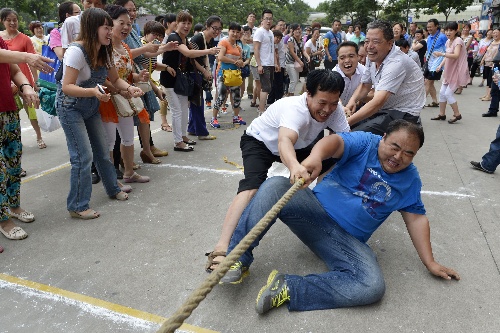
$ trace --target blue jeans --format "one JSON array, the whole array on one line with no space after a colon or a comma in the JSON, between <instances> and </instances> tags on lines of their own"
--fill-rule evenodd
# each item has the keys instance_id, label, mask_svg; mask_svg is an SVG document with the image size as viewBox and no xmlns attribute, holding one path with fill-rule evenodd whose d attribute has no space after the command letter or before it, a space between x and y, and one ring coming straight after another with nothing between
<instances>
[{"instance_id":1,"label":"blue jeans","mask_svg":"<svg viewBox=\"0 0 500 333\"><path fill-rule=\"evenodd\" d=\"M204 113L204 108L203 104L199 106L191 102L189 104L189 114L190 116L188 124L188 132L193 133L198 136L206 136L210 134L207 129L206 124Z\"/></svg>"},{"instance_id":2,"label":"blue jeans","mask_svg":"<svg viewBox=\"0 0 500 333\"><path fill-rule=\"evenodd\" d=\"M304 244L308 246L328 267L328 272L304 276L290 275L285 275L285 279L290 292L290 301L287 308L292 311L301 311L338 308L370 304L378 301L383 297L385 290L384 278L374 253L367 244L361 242L349 234L336 223L325 211L310 189L305 189L297 192L281 211L278 216ZM243 213L231 240L228 253L232 250L249 231L282 196L290 187L289 179L282 177L272 177L264 182L252 200ZM243 255L240 259L244 266L249 267L253 261L252 251L267 231L266 229Z\"/></svg>"},{"instance_id":3,"label":"blue jeans","mask_svg":"<svg viewBox=\"0 0 500 333\"><path fill-rule=\"evenodd\" d=\"M499 164L500 164L500 124L497 130L496 137L496 138L491 142L489 152L485 154L482 158L482 160L481 164L484 169L494 172Z\"/></svg>"},{"instance_id":4,"label":"blue jeans","mask_svg":"<svg viewBox=\"0 0 500 333\"><path fill-rule=\"evenodd\" d=\"M110 160L109 151L106 138L106 133L104 129L98 107L90 98L76 98L65 95L59 88L56 107L60 122L65 134L71 163L70 189L67 199L67 209L70 211L84 211L88 209L92 191L91 170L91 163L94 161L108 196L112 197L121 191L117 184L116 170Z\"/></svg>"}]
</instances>

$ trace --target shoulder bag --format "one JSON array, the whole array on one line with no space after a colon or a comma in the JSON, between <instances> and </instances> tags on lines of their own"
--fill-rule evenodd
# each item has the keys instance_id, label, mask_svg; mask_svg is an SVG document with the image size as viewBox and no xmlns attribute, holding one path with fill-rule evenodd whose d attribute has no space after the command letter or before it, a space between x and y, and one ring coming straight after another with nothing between
<instances>
[{"instance_id":1,"label":"shoulder bag","mask_svg":"<svg viewBox=\"0 0 500 333\"><path fill-rule=\"evenodd\" d=\"M184 71L181 70L181 54L179 50L179 64L177 69L176 70L175 82L174 87L174 92L179 95L184 96L190 96L193 94L194 86L194 81L191 77L188 72Z\"/></svg>"},{"instance_id":2,"label":"shoulder bag","mask_svg":"<svg viewBox=\"0 0 500 333\"><path fill-rule=\"evenodd\" d=\"M113 104L117 113L121 117L130 117L136 115L144 109L144 105L140 97L135 97L128 99L119 94L115 94L111 96L112 105Z\"/></svg>"}]
</instances>

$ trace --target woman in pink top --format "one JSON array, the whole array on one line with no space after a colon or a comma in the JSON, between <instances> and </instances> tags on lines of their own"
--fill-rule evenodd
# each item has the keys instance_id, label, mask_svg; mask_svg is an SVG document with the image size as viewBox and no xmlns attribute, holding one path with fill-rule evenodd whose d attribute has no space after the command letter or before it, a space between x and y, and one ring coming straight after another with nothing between
<instances>
[{"instance_id":1,"label":"woman in pink top","mask_svg":"<svg viewBox=\"0 0 500 333\"><path fill-rule=\"evenodd\" d=\"M11 9L5 8L0 11L0 20L6 29L0 32L0 35L6 43L10 51L26 52L36 54L33 44L30 38L18 30L19 25L18 20L19 18L17 13ZM27 108L25 107L29 117L32 126L36 133L37 139L37 144L40 149L46 148L46 145L43 140L37 119L35 109L31 107ZM25 63L20 63L19 66L22 72L29 81L30 85L37 91L36 80L38 79L38 75L36 69L31 67Z\"/></svg>"},{"instance_id":2,"label":"woman in pink top","mask_svg":"<svg viewBox=\"0 0 500 333\"><path fill-rule=\"evenodd\" d=\"M454 96L454 91L459 87L467 85L468 81L468 75L467 52L463 40L457 34L459 25L455 22L446 23L444 30L448 40L446 43L446 52L434 52L433 54L438 57L443 55L444 59L435 71L439 71L444 67L443 77L443 82L441 87L439 96L440 112L438 116L430 119L435 120L446 120L445 112L447 103L449 103L453 111L454 117L447 121L451 124L463 118L459 111L457 102Z\"/></svg>"}]
</instances>

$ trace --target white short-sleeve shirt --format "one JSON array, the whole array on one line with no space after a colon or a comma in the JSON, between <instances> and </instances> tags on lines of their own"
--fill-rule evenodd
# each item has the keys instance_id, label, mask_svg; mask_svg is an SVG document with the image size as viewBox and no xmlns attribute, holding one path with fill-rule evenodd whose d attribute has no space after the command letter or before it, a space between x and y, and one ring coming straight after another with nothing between
<instances>
[{"instance_id":1,"label":"white short-sleeve shirt","mask_svg":"<svg viewBox=\"0 0 500 333\"><path fill-rule=\"evenodd\" d=\"M269 30L267 30L261 27L256 30L252 40L260 42L260 58L262 66L274 66L274 37L273 33Z\"/></svg>"},{"instance_id":2,"label":"white short-sleeve shirt","mask_svg":"<svg viewBox=\"0 0 500 333\"><path fill-rule=\"evenodd\" d=\"M347 122L342 104L339 103L336 110L332 113L326 122L319 122L312 118L307 105L307 92L301 95L283 98L277 101L270 106L263 115L253 120L246 130L246 134L251 136L265 144L266 146L274 155L279 156L278 143L278 135L280 127L284 127L292 130L298 133L298 139L294 146L295 149L301 149L310 145L324 129L329 128L336 132L349 132L350 128Z\"/></svg>"},{"instance_id":3,"label":"white short-sleeve shirt","mask_svg":"<svg viewBox=\"0 0 500 333\"><path fill-rule=\"evenodd\" d=\"M88 64L82 51L79 47L75 46L70 46L66 51L64 55L64 59L63 64L64 64L63 73L63 79L66 72L66 67L68 66L79 70L79 74L76 83L78 85L91 77L91 70Z\"/></svg>"},{"instance_id":4,"label":"white short-sleeve shirt","mask_svg":"<svg viewBox=\"0 0 500 333\"><path fill-rule=\"evenodd\" d=\"M67 49L72 42L77 38L80 32L80 21L81 15L77 16L73 16L66 18L60 30L62 48Z\"/></svg>"},{"instance_id":5,"label":"white short-sleeve shirt","mask_svg":"<svg viewBox=\"0 0 500 333\"><path fill-rule=\"evenodd\" d=\"M344 90L340 97L343 104L347 105L353 94L361 82L361 79L366 70L366 67L360 63L358 63L355 73L349 79L343 72L337 64L333 70L341 74L344 80L345 84Z\"/></svg>"}]
</instances>

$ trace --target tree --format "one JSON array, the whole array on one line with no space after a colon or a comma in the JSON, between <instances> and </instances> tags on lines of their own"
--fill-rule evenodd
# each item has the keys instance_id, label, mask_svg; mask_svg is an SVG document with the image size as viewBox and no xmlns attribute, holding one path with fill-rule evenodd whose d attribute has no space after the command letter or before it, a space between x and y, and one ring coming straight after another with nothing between
<instances>
[{"instance_id":1,"label":"tree","mask_svg":"<svg viewBox=\"0 0 500 333\"><path fill-rule=\"evenodd\" d=\"M445 24L448 20L449 15L453 12L456 14L466 10L468 6L472 5L473 0L432 0L428 1L422 2L422 7L428 7L422 11L426 14L444 13L445 17Z\"/></svg>"},{"instance_id":2,"label":"tree","mask_svg":"<svg viewBox=\"0 0 500 333\"><path fill-rule=\"evenodd\" d=\"M326 13L328 14L328 19L330 23L336 19L341 20L345 17L350 20L354 24L359 24L365 27L367 23L377 18L377 12L380 8L380 6L376 0L329 0ZM321 8L325 8L325 6L321 4Z\"/></svg>"}]
</instances>

